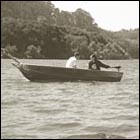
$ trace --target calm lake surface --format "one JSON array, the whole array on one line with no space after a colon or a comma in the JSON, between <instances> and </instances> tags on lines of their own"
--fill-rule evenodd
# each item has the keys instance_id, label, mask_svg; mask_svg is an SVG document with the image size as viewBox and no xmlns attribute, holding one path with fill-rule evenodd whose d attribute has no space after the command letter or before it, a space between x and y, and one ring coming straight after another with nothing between
<instances>
[{"instance_id":1,"label":"calm lake surface","mask_svg":"<svg viewBox=\"0 0 140 140\"><path fill-rule=\"evenodd\" d=\"M114 66L121 65L122 67L121 71L125 72L121 81L122 82L51 82L43 83L35 82L31 82L24 78L22 74L16 68L11 65L12 60L8 59L2 59L1 63L1 134L3 139L9 138L12 139L40 139L49 139L86 138L110 138L122 136L126 138L130 138L137 139L139 138L139 60L103 60L104 63ZM65 66L66 60L21 60L21 62L25 62L33 64L47 65L54 66ZM87 64L88 60L80 60L78 66L81 68L87 68ZM116 68L111 70L116 71Z\"/></svg>"}]
</instances>

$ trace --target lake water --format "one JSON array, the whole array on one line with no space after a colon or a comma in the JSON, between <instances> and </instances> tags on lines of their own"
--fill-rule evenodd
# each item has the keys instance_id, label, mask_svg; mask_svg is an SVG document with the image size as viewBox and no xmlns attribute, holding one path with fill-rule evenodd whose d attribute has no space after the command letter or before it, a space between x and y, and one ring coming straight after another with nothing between
<instances>
[{"instance_id":1,"label":"lake water","mask_svg":"<svg viewBox=\"0 0 140 140\"><path fill-rule=\"evenodd\" d=\"M53 82L42 83L36 82L31 82L24 78L22 74L16 68L11 65L12 60L8 59L2 59L1 62L1 136L4 139L8 138L13 139L40 139L48 139L87 138L100 138L98 139L107 138L119 138L121 137L137 139L139 138L139 60L104 60L105 63L113 66L120 65L122 66L121 72L122 70L124 73L122 80L119 82ZM36 64L56 66L64 66L66 61L67 60L21 60L21 62L27 62L32 64ZM88 60L80 60L78 66L81 68L86 68ZM115 71L115 69L111 69Z\"/></svg>"}]
</instances>

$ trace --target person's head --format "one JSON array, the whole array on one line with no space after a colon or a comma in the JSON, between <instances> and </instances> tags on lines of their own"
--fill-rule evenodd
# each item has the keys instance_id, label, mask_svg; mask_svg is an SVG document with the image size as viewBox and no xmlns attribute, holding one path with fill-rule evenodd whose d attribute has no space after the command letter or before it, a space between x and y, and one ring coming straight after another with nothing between
<instances>
[{"instance_id":1,"label":"person's head","mask_svg":"<svg viewBox=\"0 0 140 140\"><path fill-rule=\"evenodd\" d=\"M96 55L95 54L91 54L90 57L90 58L92 61L96 61L97 59Z\"/></svg>"},{"instance_id":2,"label":"person's head","mask_svg":"<svg viewBox=\"0 0 140 140\"><path fill-rule=\"evenodd\" d=\"M79 52L75 52L74 55L78 60L80 57L80 56Z\"/></svg>"}]
</instances>

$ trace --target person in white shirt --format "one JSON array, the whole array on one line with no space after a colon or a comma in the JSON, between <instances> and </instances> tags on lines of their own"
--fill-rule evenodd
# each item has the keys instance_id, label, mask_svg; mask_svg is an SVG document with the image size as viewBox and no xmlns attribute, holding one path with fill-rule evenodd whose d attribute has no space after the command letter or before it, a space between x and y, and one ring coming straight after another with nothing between
<instances>
[{"instance_id":1,"label":"person in white shirt","mask_svg":"<svg viewBox=\"0 0 140 140\"><path fill-rule=\"evenodd\" d=\"M67 60L66 64L66 68L77 68L77 59L80 59L80 55L79 52L75 52L74 54L75 55L71 57Z\"/></svg>"}]
</instances>

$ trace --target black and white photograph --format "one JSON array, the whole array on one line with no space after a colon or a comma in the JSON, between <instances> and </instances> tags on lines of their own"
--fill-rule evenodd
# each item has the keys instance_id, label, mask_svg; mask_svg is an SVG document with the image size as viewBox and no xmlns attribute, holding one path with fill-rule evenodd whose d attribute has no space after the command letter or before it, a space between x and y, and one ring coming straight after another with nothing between
<instances>
[{"instance_id":1,"label":"black and white photograph","mask_svg":"<svg viewBox=\"0 0 140 140\"><path fill-rule=\"evenodd\" d=\"M139 1L1 1L1 139L139 139Z\"/></svg>"}]
</instances>

